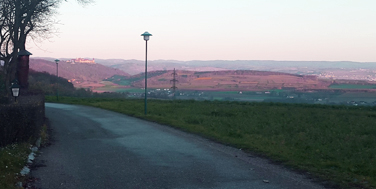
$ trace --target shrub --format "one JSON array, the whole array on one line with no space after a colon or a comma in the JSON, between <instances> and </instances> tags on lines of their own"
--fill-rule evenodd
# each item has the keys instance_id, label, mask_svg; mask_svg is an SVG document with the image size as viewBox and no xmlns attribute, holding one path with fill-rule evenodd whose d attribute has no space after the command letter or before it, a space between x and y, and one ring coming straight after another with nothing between
<instances>
[{"instance_id":1,"label":"shrub","mask_svg":"<svg viewBox=\"0 0 376 189\"><path fill-rule=\"evenodd\" d=\"M0 106L0 147L9 144L20 142L28 142L31 140L36 140L39 134L38 132L43 124L44 120L44 102L28 102L28 103L1 105Z\"/></svg>"}]
</instances>

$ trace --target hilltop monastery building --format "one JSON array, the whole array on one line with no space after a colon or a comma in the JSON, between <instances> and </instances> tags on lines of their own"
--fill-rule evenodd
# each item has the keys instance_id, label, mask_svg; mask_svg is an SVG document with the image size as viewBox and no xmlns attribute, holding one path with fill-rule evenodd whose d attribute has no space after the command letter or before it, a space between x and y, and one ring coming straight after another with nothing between
<instances>
[{"instance_id":1,"label":"hilltop monastery building","mask_svg":"<svg viewBox=\"0 0 376 189\"><path fill-rule=\"evenodd\" d=\"M95 64L95 62L94 58L91 60L82 58L79 58L75 59L67 60L67 62L72 63L82 63Z\"/></svg>"}]
</instances>

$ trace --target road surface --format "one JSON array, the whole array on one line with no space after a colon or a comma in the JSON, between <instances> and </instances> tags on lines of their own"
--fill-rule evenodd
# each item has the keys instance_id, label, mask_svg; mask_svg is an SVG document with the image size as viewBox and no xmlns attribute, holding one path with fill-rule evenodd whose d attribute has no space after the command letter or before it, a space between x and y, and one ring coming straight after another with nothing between
<instances>
[{"instance_id":1,"label":"road surface","mask_svg":"<svg viewBox=\"0 0 376 189\"><path fill-rule=\"evenodd\" d=\"M35 164L40 166L30 172L32 176L38 179L34 184L37 188L47 189L72 188L91 189L156 188L244 188L271 189L278 188L295 189L324 188L324 187L303 176L271 163L266 160L256 157L234 148L218 144L209 140L165 126L97 108L73 105L46 103L46 115L51 122L53 141L51 146L41 149L41 155L36 158Z\"/></svg>"}]
</instances>

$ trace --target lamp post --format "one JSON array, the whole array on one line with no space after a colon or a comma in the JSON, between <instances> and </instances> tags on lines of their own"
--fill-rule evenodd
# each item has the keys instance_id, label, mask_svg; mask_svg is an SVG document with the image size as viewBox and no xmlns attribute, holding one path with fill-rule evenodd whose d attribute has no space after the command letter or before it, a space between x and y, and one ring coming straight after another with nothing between
<instances>
[{"instance_id":1,"label":"lamp post","mask_svg":"<svg viewBox=\"0 0 376 189\"><path fill-rule=\"evenodd\" d=\"M57 59L55 60L56 64L56 73L57 77L56 86L57 84L56 92L57 102L58 100L58 86L59 88L58 83L58 76L59 78L58 73L58 62L61 61Z\"/></svg>"},{"instance_id":2,"label":"lamp post","mask_svg":"<svg viewBox=\"0 0 376 189\"><path fill-rule=\"evenodd\" d=\"M144 104L145 104L144 110L144 114L147 115L147 43L149 39L152 34L151 34L146 31L145 33L144 31L144 33L140 35L143 36L145 41L146 41L146 45L145 58L145 100Z\"/></svg>"},{"instance_id":3,"label":"lamp post","mask_svg":"<svg viewBox=\"0 0 376 189\"><path fill-rule=\"evenodd\" d=\"M17 102L17 98L19 95L20 89L20 85L19 87L18 82L16 79L12 84L11 89L13 98L14 96L15 98L15 102Z\"/></svg>"}]
</instances>

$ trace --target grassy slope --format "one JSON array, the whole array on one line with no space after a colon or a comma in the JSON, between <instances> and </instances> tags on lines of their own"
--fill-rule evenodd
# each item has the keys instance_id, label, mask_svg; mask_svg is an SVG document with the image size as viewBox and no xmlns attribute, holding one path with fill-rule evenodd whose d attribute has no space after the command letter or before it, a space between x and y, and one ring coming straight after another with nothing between
<instances>
[{"instance_id":1,"label":"grassy slope","mask_svg":"<svg viewBox=\"0 0 376 189\"><path fill-rule=\"evenodd\" d=\"M20 174L21 169L25 166L27 159L28 156L31 151L30 148L30 144L24 143L20 144L17 144L9 145L3 148L0 148L0 188L8 189L15 188L16 188L16 183L19 182L24 181L22 180L26 177L22 177Z\"/></svg>"},{"instance_id":2,"label":"grassy slope","mask_svg":"<svg viewBox=\"0 0 376 189\"><path fill-rule=\"evenodd\" d=\"M28 156L31 151L30 147L33 145L26 143L16 143L14 144L8 145L4 147L0 148L0 189L5 189L20 188L15 185L19 182L25 183L26 179L28 179L28 176L21 176L20 172L27 162ZM42 127L40 135L42 144L40 145L45 146L49 143L49 136L47 130L47 126L45 123Z\"/></svg>"},{"instance_id":3,"label":"grassy slope","mask_svg":"<svg viewBox=\"0 0 376 189\"><path fill-rule=\"evenodd\" d=\"M74 98L61 98L61 102L89 105L111 110L173 126L240 148L251 150L298 169L307 171L319 177L333 181L339 184L344 188L360 187L369 188L376 187L376 108L359 107L284 104L262 103L181 101L164 101L152 100L148 101L148 116L143 116L143 100L82 99ZM55 98L46 98L50 101Z\"/></svg>"}]
</instances>

